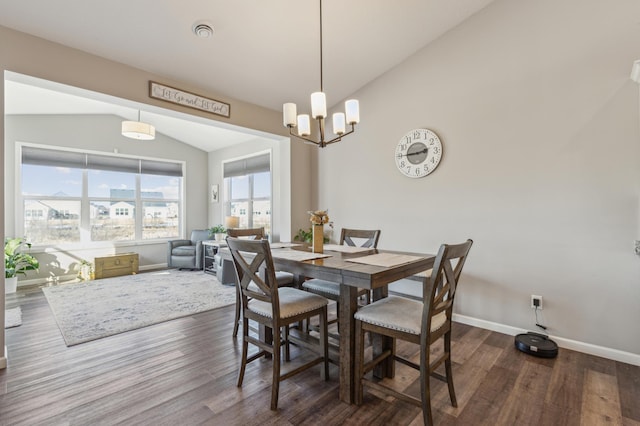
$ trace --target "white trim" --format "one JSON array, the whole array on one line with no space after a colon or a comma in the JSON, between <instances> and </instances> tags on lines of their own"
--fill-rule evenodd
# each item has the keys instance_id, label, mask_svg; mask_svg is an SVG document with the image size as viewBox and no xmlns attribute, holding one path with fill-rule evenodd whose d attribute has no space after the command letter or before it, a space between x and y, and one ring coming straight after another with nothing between
<instances>
[{"instance_id":1,"label":"white trim","mask_svg":"<svg viewBox=\"0 0 640 426\"><path fill-rule=\"evenodd\" d=\"M7 348L8 347L4 346L4 356L2 357L0 357L0 370L3 369L5 369L7 366L8 354ZM4 307L2 310L4 311Z\"/></svg>"},{"instance_id":2,"label":"white trim","mask_svg":"<svg viewBox=\"0 0 640 426\"><path fill-rule=\"evenodd\" d=\"M549 337L557 343L559 347L605 358L630 364L640 366L640 354L636 354L615 349L550 335ZM457 314L453 314L453 321L514 336L521 333L526 333L528 330L484 320L463 315Z\"/></svg>"}]
</instances>

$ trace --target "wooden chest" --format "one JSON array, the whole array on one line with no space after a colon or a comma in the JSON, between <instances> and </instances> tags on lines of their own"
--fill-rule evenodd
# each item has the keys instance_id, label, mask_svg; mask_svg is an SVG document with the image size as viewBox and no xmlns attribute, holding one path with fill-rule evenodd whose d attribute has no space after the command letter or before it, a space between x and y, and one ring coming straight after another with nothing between
<instances>
[{"instance_id":1,"label":"wooden chest","mask_svg":"<svg viewBox=\"0 0 640 426\"><path fill-rule=\"evenodd\" d=\"M137 253L122 253L119 254L101 257L97 257L94 259L95 271L95 279L96 279L135 274L139 271L139 257Z\"/></svg>"}]
</instances>

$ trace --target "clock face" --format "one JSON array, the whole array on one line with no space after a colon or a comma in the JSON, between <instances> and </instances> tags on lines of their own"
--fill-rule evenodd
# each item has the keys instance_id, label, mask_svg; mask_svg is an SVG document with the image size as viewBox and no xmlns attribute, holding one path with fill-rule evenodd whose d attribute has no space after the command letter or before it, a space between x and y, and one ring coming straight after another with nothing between
<instances>
[{"instance_id":1,"label":"clock face","mask_svg":"<svg viewBox=\"0 0 640 426\"><path fill-rule=\"evenodd\" d=\"M415 178L425 177L434 171L440 162L442 155L442 145L438 136L432 131L428 129L414 129L401 138L395 150L395 157L396 165L399 171L408 177Z\"/></svg>"}]
</instances>

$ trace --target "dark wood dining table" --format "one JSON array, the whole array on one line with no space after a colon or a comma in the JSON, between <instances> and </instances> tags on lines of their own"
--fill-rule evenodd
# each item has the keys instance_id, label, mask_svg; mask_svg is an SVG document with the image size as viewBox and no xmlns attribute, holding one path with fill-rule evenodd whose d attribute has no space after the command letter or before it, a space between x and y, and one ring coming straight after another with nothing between
<instances>
[{"instance_id":1,"label":"dark wood dining table","mask_svg":"<svg viewBox=\"0 0 640 426\"><path fill-rule=\"evenodd\" d=\"M373 289L373 299L377 300L388 295L387 285L401 279L411 277L432 268L435 260L435 255L375 249L353 253L325 250L324 254L330 256L316 259L303 261L279 257L277 251L284 248L272 248L272 254L276 270L285 271L293 273L299 285L305 278L316 278L340 283L340 296L338 317L339 329L339 362L340 400L349 403L354 403L355 322L354 317L358 304L358 288ZM412 257L411 261L393 266L378 266L348 261L352 259L379 253L385 253L395 255L407 255ZM373 338L374 353L379 353L393 344L389 339ZM376 374L393 378L393 363L388 363L383 371L378 370ZM310 252L310 246L304 245L287 248L301 251ZM231 259L229 250L221 250L221 256Z\"/></svg>"}]
</instances>

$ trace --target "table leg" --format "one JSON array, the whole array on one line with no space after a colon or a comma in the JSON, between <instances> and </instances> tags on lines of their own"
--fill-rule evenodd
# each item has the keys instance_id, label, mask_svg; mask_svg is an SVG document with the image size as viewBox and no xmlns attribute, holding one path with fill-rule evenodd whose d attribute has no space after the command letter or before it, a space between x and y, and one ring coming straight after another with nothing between
<instances>
[{"instance_id":1,"label":"table leg","mask_svg":"<svg viewBox=\"0 0 640 426\"><path fill-rule=\"evenodd\" d=\"M386 350L394 350L395 340L390 337L377 334L372 334L372 342L373 356L374 358ZM393 378L395 374L395 363L391 358L387 358L376 366L373 371L374 376L378 378L385 378L383 377ZM388 286L376 288L373 292L374 301L379 300L388 296Z\"/></svg>"},{"instance_id":2,"label":"table leg","mask_svg":"<svg viewBox=\"0 0 640 426\"><path fill-rule=\"evenodd\" d=\"M339 365L340 373L340 400L350 404L354 402L354 391L355 387L354 376L355 348L355 322L353 317L357 307L357 300L358 288L352 286L340 285L340 305L338 315L340 331Z\"/></svg>"}]
</instances>

